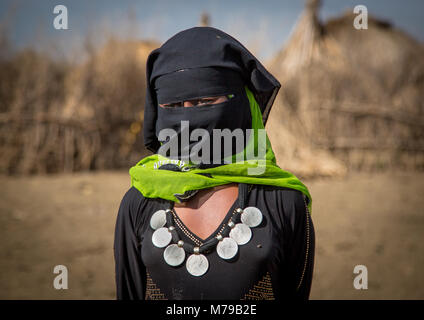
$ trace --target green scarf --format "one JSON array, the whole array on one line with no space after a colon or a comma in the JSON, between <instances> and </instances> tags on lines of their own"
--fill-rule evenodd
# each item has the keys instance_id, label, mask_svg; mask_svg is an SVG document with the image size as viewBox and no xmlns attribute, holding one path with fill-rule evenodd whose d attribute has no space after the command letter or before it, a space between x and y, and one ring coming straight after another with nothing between
<instances>
[{"instance_id":1,"label":"green scarf","mask_svg":"<svg viewBox=\"0 0 424 320\"><path fill-rule=\"evenodd\" d=\"M253 134L251 134L244 152L244 161L235 161L237 155L232 156L234 162L213 168L201 169L195 168L191 170L192 164L177 160L172 160L158 154L155 154L144 158L129 170L131 178L131 185L138 189L146 198L159 198L179 202L175 195L181 195L190 190L204 189L231 183L257 184L289 188L300 191L309 198L308 208L311 213L312 198L307 188L296 176L289 172L281 169L277 166L274 153L267 135L266 136L266 148L262 153L258 153L259 149L257 130L264 129L261 112L252 92L246 86L245 88L250 104L250 108L252 116L252 122ZM188 171L180 171L158 170L159 166L167 163L173 163L179 165L182 169ZM254 148L255 154L265 154L264 158L260 159L249 157L247 151L250 148ZM260 172L260 174L252 175L252 172Z\"/></svg>"}]
</instances>

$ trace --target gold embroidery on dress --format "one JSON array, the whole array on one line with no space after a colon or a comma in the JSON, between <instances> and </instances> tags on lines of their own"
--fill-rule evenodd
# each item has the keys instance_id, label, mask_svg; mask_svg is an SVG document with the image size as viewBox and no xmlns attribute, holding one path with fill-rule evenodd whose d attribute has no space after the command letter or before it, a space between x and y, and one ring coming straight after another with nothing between
<instances>
[{"instance_id":1,"label":"gold embroidery on dress","mask_svg":"<svg viewBox=\"0 0 424 320\"><path fill-rule=\"evenodd\" d=\"M146 273L146 287L145 300L167 300L164 295L153 281L149 273L147 271Z\"/></svg>"},{"instance_id":2,"label":"gold embroidery on dress","mask_svg":"<svg viewBox=\"0 0 424 320\"><path fill-rule=\"evenodd\" d=\"M271 277L268 271L266 274L257 284L253 286L253 288L248 291L241 300L275 300L275 299L272 287Z\"/></svg>"}]
</instances>

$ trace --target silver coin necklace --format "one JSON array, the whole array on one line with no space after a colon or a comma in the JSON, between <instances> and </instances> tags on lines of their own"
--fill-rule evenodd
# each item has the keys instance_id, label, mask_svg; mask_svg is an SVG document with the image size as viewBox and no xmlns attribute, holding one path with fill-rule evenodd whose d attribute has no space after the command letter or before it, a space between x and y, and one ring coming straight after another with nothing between
<instances>
[{"instance_id":1,"label":"silver coin necklace","mask_svg":"<svg viewBox=\"0 0 424 320\"><path fill-rule=\"evenodd\" d=\"M198 277L203 275L209 270L209 262L205 254L211 252L215 247L219 257L225 260L230 260L237 255L239 246L247 244L250 240L252 236L252 228L259 226L263 219L263 215L259 209L253 206L242 209L240 207L234 210L233 214L222 230L214 237L208 240L199 246L181 240L174 224L174 218L177 215L173 209L159 210L154 213L150 220L150 226L154 231L152 235L152 242L155 247L160 248L165 248L163 255L164 261L169 265L175 267L179 266L185 261L186 270L192 275ZM186 261L186 252L189 255ZM247 197L242 197L244 201Z\"/></svg>"}]
</instances>

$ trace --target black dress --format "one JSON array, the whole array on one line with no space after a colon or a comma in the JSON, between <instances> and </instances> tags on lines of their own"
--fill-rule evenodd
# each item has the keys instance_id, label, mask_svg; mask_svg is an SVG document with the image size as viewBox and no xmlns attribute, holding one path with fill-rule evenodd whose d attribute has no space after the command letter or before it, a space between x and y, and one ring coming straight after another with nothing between
<instances>
[{"instance_id":1,"label":"black dress","mask_svg":"<svg viewBox=\"0 0 424 320\"><path fill-rule=\"evenodd\" d=\"M150 226L150 218L157 210L169 208L169 201L145 198L136 188L132 187L127 191L121 202L116 223L114 247L117 299L139 299L154 300L158 299L185 300L219 299L226 300L257 300L308 299L313 275L315 243L314 227L306 206L306 200L301 192L292 189L260 185L252 185L246 201L247 205L259 208L263 215L262 223L252 229L252 238L247 244L239 246L238 254L232 260L224 260L219 257L215 249L205 255L209 262L208 271L200 277L192 276L186 269L185 262L176 268L165 263L163 256L164 249L155 247L152 243L152 235L154 231ZM185 227L181 220L176 217L176 230L181 240L197 245L215 236L226 225L238 204L236 200L219 227L206 239L202 240Z\"/></svg>"}]
</instances>

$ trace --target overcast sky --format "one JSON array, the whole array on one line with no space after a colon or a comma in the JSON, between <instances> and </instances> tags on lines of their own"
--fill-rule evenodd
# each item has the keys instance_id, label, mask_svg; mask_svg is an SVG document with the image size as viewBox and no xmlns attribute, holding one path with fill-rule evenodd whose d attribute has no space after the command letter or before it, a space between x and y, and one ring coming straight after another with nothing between
<instances>
[{"instance_id":1,"label":"overcast sky","mask_svg":"<svg viewBox=\"0 0 424 320\"><path fill-rule=\"evenodd\" d=\"M69 51L80 46L87 33L100 40L106 34L114 34L121 37L144 38L153 38L164 41L179 31L198 25L201 12L208 12L211 19L211 26L221 29L239 40L262 59L268 58L284 45L303 9L304 1L294 0L189 0L119 0L36 0L0 0L0 19L7 25L11 42L17 47L28 46L41 46L47 43L54 43L60 50ZM424 0L324 0L320 12L321 20L337 16L359 4L366 5L370 14L388 20L421 41L424 41ZM53 29L53 8L59 4L65 5L68 9L69 30L59 30Z\"/></svg>"}]
</instances>

